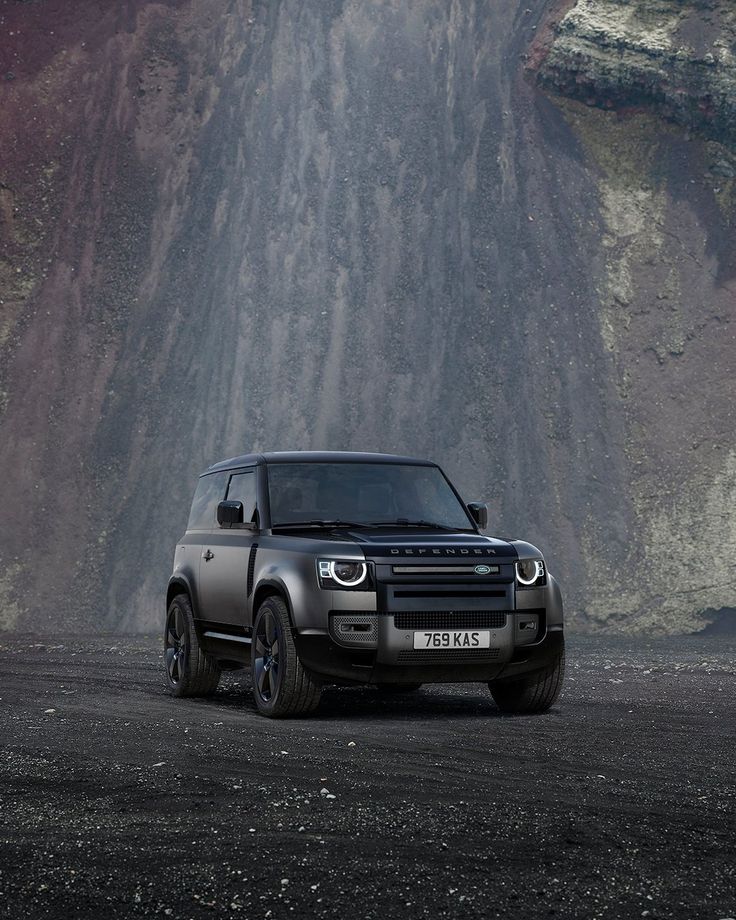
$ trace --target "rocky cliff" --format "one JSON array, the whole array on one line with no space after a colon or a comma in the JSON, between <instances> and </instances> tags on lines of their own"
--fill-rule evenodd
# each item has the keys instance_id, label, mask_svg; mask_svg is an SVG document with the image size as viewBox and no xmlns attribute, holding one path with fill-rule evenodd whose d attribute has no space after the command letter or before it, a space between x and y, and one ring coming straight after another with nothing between
<instances>
[{"instance_id":1,"label":"rocky cliff","mask_svg":"<svg viewBox=\"0 0 736 920\"><path fill-rule=\"evenodd\" d=\"M722 0L579 0L557 21L553 43L539 72L541 82L565 94L608 109L629 110L652 109L659 116L733 146L736 141L736 7Z\"/></svg>"},{"instance_id":2,"label":"rocky cliff","mask_svg":"<svg viewBox=\"0 0 736 920\"><path fill-rule=\"evenodd\" d=\"M734 441L734 193L728 105L687 128L675 110L642 90L639 99L573 75L592 68L596 4L526 2L244 2L5 2L0 3L0 348L0 509L0 620L6 628L156 628L174 542L184 525L195 476L214 459L253 449L326 447L426 454L440 460L468 498L489 499L493 531L538 542L564 583L571 621L579 629L675 632L697 629L734 606L736 465ZM641 6L609 3L596 5L625 37ZM620 48L599 35L600 56L612 63ZM713 7L712 29L730 28L730 17Z\"/></svg>"}]
</instances>

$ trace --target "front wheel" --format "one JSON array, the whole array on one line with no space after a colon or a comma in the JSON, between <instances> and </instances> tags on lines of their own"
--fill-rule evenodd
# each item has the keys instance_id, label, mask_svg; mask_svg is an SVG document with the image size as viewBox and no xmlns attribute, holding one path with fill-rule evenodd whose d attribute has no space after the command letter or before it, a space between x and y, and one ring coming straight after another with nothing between
<instances>
[{"instance_id":1,"label":"front wheel","mask_svg":"<svg viewBox=\"0 0 736 920\"><path fill-rule=\"evenodd\" d=\"M489 689L496 704L503 713L526 714L541 713L549 710L559 697L563 682L565 665L565 654L563 649L550 665L543 669L518 678L489 682Z\"/></svg>"},{"instance_id":2,"label":"front wheel","mask_svg":"<svg viewBox=\"0 0 736 920\"><path fill-rule=\"evenodd\" d=\"M251 651L252 676L254 699L259 712L271 718L285 718L303 715L313 711L320 704L321 686L312 674L303 667L296 650L287 608L283 599L277 596L270 596L264 601L258 610L254 624Z\"/></svg>"}]
</instances>

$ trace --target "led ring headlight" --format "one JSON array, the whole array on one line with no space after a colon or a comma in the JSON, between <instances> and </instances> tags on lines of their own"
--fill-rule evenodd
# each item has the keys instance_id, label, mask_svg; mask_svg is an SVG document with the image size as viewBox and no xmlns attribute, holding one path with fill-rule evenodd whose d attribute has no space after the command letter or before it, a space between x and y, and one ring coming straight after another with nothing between
<instances>
[{"instance_id":1,"label":"led ring headlight","mask_svg":"<svg viewBox=\"0 0 736 920\"><path fill-rule=\"evenodd\" d=\"M320 561L319 567L321 576L330 578L338 584L344 587L355 587L365 580L367 573L367 567L365 562L355 561Z\"/></svg>"},{"instance_id":2,"label":"led ring headlight","mask_svg":"<svg viewBox=\"0 0 736 920\"><path fill-rule=\"evenodd\" d=\"M516 563L516 577L519 583L525 586L529 586L533 584L544 575L544 563L540 560L524 560Z\"/></svg>"}]
</instances>

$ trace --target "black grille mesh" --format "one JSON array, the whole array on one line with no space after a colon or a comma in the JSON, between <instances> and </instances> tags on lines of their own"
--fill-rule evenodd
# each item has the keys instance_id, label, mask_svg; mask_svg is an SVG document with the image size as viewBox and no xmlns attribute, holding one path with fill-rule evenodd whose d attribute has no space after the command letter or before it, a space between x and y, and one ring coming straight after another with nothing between
<instances>
[{"instance_id":1,"label":"black grille mesh","mask_svg":"<svg viewBox=\"0 0 736 920\"><path fill-rule=\"evenodd\" d=\"M500 649L440 650L403 650L398 653L398 663L435 663L439 664L457 662L490 662L496 660L500 653Z\"/></svg>"},{"instance_id":2,"label":"black grille mesh","mask_svg":"<svg viewBox=\"0 0 736 920\"><path fill-rule=\"evenodd\" d=\"M394 626L399 629L417 630L444 629L499 629L505 627L507 614L503 611L406 611L394 613Z\"/></svg>"},{"instance_id":3,"label":"black grille mesh","mask_svg":"<svg viewBox=\"0 0 736 920\"><path fill-rule=\"evenodd\" d=\"M347 643L355 645L374 645L378 639L377 614L345 613L347 614L333 614L330 618L330 627L333 634L342 643Z\"/></svg>"}]
</instances>

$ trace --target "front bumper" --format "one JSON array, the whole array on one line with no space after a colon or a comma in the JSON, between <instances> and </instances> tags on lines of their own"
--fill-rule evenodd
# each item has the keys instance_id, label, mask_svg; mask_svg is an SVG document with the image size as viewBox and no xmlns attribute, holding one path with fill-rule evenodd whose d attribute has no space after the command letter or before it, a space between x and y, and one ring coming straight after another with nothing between
<instances>
[{"instance_id":1,"label":"front bumper","mask_svg":"<svg viewBox=\"0 0 736 920\"><path fill-rule=\"evenodd\" d=\"M303 664L326 679L362 683L475 682L519 675L545 667L562 647L563 614L560 587L550 574L544 586L521 590L514 582L512 564L498 561L496 571L483 579L460 577L451 582L442 573L419 567L407 576L388 564L376 566L377 583L375 592L330 592L331 607L324 611L322 620L295 630L294 639ZM415 631L489 631L491 647L466 649L414 648Z\"/></svg>"},{"instance_id":2,"label":"front bumper","mask_svg":"<svg viewBox=\"0 0 736 920\"><path fill-rule=\"evenodd\" d=\"M490 627L491 647L482 649L414 649L413 628L399 628L396 624L397 616L386 614L351 614L348 619L362 628L353 634L359 639L347 643L336 630L347 622L344 614L332 616L329 632L325 633L314 631L294 636L299 656L305 666L323 677L351 683L382 683L475 682L522 675L545 667L552 662L563 646L563 630L561 625L547 626L544 611L538 611L537 630L533 637L520 636L520 624L530 622L529 612L515 611L505 613L503 623Z\"/></svg>"}]
</instances>

